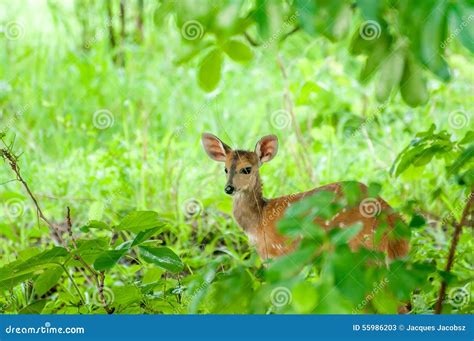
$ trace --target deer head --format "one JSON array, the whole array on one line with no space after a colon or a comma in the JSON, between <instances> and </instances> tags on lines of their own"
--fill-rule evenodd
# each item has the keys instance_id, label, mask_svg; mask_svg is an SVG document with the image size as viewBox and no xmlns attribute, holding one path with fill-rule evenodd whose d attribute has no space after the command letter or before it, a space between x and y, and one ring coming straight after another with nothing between
<instances>
[{"instance_id":1,"label":"deer head","mask_svg":"<svg viewBox=\"0 0 474 341\"><path fill-rule=\"evenodd\" d=\"M259 169L263 163L270 161L275 157L278 149L278 138L274 135L268 135L261 138L256 145L254 151L237 150L233 150L216 136L205 132L202 136L202 143L205 150L211 159L216 161L225 163L224 169L227 180L224 189L227 194L232 195L241 192L252 191L260 184L259 179Z\"/></svg>"}]
</instances>

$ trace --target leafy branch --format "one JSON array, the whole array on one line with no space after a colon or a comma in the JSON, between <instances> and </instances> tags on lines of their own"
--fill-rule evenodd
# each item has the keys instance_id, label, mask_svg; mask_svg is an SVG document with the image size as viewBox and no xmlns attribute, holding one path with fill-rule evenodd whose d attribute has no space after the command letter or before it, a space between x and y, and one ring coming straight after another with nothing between
<instances>
[{"instance_id":1,"label":"leafy branch","mask_svg":"<svg viewBox=\"0 0 474 341\"><path fill-rule=\"evenodd\" d=\"M39 218L47 224L56 240L61 244L74 259L80 262L88 273L80 271L89 282L91 276L95 283L103 306L108 314L112 314L115 310L109 307L105 299L105 296L103 291L104 281L104 274L103 272L99 274L87 264L87 262L76 252L73 254L67 242L62 236L60 227L56 224L46 217L30 187L22 175L21 170L18 164L18 156L13 153L10 146L9 148L2 139L5 148L0 149L0 155L9 165L12 170L16 175L16 179L22 184L31 200L32 200ZM67 206L67 228L74 250L77 251L77 245L72 232L72 225L70 212L70 208Z\"/></svg>"},{"instance_id":2,"label":"leafy branch","mask_svg":"<svg viewBox=\"0 0 474 341\"><path fill-rule=\"evenodd\" d=\"M459 222L455 224L455 228L452 239L449 252L445 269L445 273L449 274L452 268L454 260L455 254L456 249L458 244L460 234L462 230L463 226L473 226L473 217L474 213L473 209L474 203L474 187L470 192L469 198L466 204L461 218ZM435 308L435 314L442 314L442 305L446 292L447 285L447 281L443 279L440 289L437 302Z\"/></svg>"}]
</instances>

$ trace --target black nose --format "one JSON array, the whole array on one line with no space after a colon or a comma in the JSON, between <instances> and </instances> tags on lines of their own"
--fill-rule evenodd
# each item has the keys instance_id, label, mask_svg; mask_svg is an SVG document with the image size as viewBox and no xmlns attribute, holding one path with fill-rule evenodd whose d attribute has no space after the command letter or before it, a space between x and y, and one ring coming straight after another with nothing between
<instances>
[{"instance_id":1,"label":"black nose","mask_svg":"<svg viewBox=\"0 0 474 341\"><path fill-rule=\"evenodd\" d=\"M235 188L231 185L227 185L225 188L225 192L228 194L232 194L234 192Z\"/></svg>"}]
</instances>

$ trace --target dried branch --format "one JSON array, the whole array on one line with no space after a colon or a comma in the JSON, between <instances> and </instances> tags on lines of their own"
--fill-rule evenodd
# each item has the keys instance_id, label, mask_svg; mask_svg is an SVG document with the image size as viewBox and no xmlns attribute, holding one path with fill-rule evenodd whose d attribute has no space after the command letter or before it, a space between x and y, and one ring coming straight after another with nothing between
<instances>
[{"instance_id":1,"label":"dried branch","mask_svg":"<svg viewBox=\"0 0 474 341\"><path fill-rule=\"evenodd\" d=\"M56 240L60 242L65 249L70 253L75 260L79 261L90 274L89 275L81 270L81 272L88 282L95 282L99 295L103 295L103 288L104 274L100 273L100 280L98 273L88 265L82 257L78 253L72 254L72 251L65 240L62 237L60 227L52 222L46 217L41 208L38 201L27 183L22 176L20 168L18 164L18 157L11 152L9 148L0 149L0 155L9 165L15 174L17 179L24 187L34 204L39 218L45 222L48 225ZM68 233L75 251L77 251L77 244L72 232L72 224L70 212L70 208L67 206L67 211L66 224ZM114 310L109 307L105 301L104 309L110 314Z\"/></svg>"}]
</instances>

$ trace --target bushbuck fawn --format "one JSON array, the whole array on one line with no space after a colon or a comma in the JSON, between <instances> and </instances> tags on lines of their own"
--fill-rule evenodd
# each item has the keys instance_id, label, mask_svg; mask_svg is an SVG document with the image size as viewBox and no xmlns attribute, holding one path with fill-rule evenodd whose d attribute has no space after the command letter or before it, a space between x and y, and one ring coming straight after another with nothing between
<instances>
[{"instance_id":1,"label":"bushbuck fawn","mask_svg":"<svg viewBox=\"0 0 474 341\"><path fill-rule=\"evenodd\" d=\"M252 243L256 245L257 251L262 259L273 258L289 253L297 247L297 241L291 242L277 231L276 224L282 217L287 207L300 200L319 191L328 191L336 193L336 198L340 198L344 195L342 182L333 183L304 192L271 199L264 198L262 194L262 184L259 174L259 170L262 164L273 159L278 152L278 138L274 135L269 135L262 138L256 143L255 151L233 150L214 135L205 132L202 136L202 144L209 157L216 161L224 162L227 181L224 189L226 193L233 196L233 214L236 221L244 230ZM408 251L408 243L405 239L389 236L389 231L395 228L396 221L401 219L382 198L367 198L367 188L364 184L358 183L361 194L361 200L359 205L344 208L330 220L323 220L317 217L315 222L326 229L348 227L360 221L363 225L361 231L349 242L349 246L354 250L361 246L385 252L390 259L406 255ZM383 213L388 227L378 243L374 242L375 230L380 223L378 219ZM367 199L372 200L375 207L369 207L369 212L364 212L364 203Z\"/></svg>"}]
</instances>

